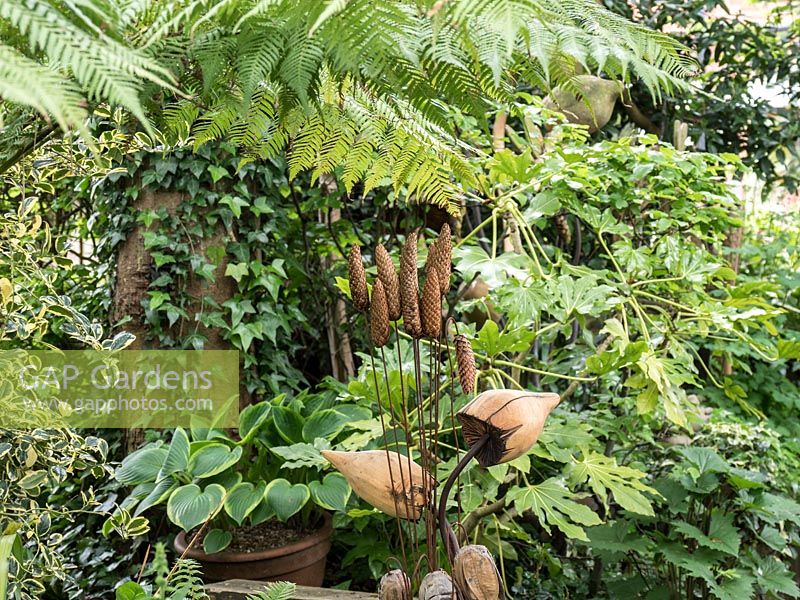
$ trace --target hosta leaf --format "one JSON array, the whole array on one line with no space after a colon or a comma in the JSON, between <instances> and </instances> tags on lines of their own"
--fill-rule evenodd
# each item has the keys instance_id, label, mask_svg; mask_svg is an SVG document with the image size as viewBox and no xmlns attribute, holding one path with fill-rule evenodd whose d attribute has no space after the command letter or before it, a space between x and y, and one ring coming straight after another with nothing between
<instances>
[{"instance_id":1,"label":"hosta leaf","mask_svg":"<svg viewBox=\"0 0 800 600\"><path fill-rule=\"evenodd\" d=\"M171 478L166 478L156 483L150 492L142 500L137 506L134 514L138 516L151 507L159 504L167 499L172 491L176 489L179 484Z\"/></svg>"},{"instance_id":2,"label":"hosta leaf","mask_svg":"<svg viewBox=\"0 0 800 600\"><path fill-rule=\"evenodd\" d=\"M177 472L184 471L188 468L190 446L188 436L183 428L177 428L173 434L172 440L165 459L158 475L159 481Z\"/></svg>"},{"instance_id":3,"label":"hosta leaf","mask_svg":"<svg viewBox=\"0 0 800 600\"><path fill-rule=\"evenodd\" d=\"M247 516L251 513L264 497L266 486L266 481L261 481L255 485L249 482L243 482L238 484L229 491L224 503L225 511L238 525L242 525Z\"/></svg>"},{"instance_id":4,"label":"hosta leaf","mask_svg":"<svg viewBox=\"0 0 800 600\"><path fill-rule=\"evenodd\" d=\"M549 531L550 526L555 526L569 537L585 541L589 541L585 531L582 526L598 525L602 522L596 513L587 506L574 501L573 495L562 482L554 478L550 478L540 484L513 488L507 494L507 502L513 505L519 513L530 511L537 517L542 525Z\"/></svg>"},{"instance_id":5,"label":"hosta leaf","mask_svg":"<svg viewBox=\"0 0 800 600\"><path fill-rule=\"evenodd\" d=\"M273 406L266 402L261 402L256 404L247 406L240 414L239 423L239 436L241 440L240 444L246 444L255 436L259 429L268 419Z\"/></svg>"},{"instance_id":6,"label":"hosta leaf","mask_svg":"<svg viewBox=\"0 0 800 600\"><path fill-rule=\"evenodd\" d=\"M265 495L267 501L279 519L285 521L302 509L310 498L310 492L308 487L303 484L297 484L293 485L285 479L276 479L269 483L266 490Z\"/></svg>"},{"instance_id":7,"label":"hosta leaf","mask_svg":"<svg viewBox=\"0 0 800 600\"><path fill-rule=\"evenodd\" d=\"M351 494L351 489L345 478L340 473L329 473L324 478L322 482L314 480L309 483L309 487L311 496L316 504L328 510L344 512L349 498Z\"/></svg>"},{"instance_id":8,"label":"hosta leaf","mask_svg":"<svg viewBox=\"0 0 800 600\"><path fill-rule=\"evenodd\" d=\"M314 445L306 443L298 443L290 446L272 447L271 451L285 460L281 468L292 469L307 467L323 468L328 464L326 459L322 456L320 450Z\"/></svg>"},{"instance_id":9,"label":"hosta leaf","mask_svg":"<svg viewBox=\"0 0 800 600\"><path fill-rule=\"evenodd\" d=\"M209 531L205 536L203 540L203 551L207 554L213 554L221 551L228 547L233 537L231 531L229 531L216 528Z\"/></svg>"},{"instance_id":10,"label":"hosta leaf","mask_svg":"<svg viewBox=\"0 0 800 600\"><path fill-rule=\"evenodd\" d=\"M162 447L147 446L136 451L131 454L124 459L115 474L116 479L121 483L129 485L155 481L167 455L167 450Z\"/></svg>"},{"instance_id":11,"label":"hosta leaf","mask_svg":"<svg viewBox=\"0 0 800 600\"><path fill-rule=\"evenodd\" d=\"M303 441L312 442L317 438L332 439L342 430L348 421L347 416L333 409L324 409L316 412L309 417L304 424L302 430Z\"/></svg>"},{"instance_id":12,"label":"hosta leaf","mask_svg":"<svg viewBox=\"0 0 800 600\"><path fill-rule=\"evenodd\" d=\"M576 460L568 469L571 484L587 482L598 497L607 505L608 501L608 491L613 494L615 502L627 510L637 513L650 516L654 515L652 505L644 492L654 495L659 497L657 490L641 482L646 474L634 468L618 465L613 457L608 457L597 452L584 453L582 460Z\"/></svg>"},{"instance_id":13,"label":"hosta leaf","mask_svg":"<svg viewBox=\"0 0 800 600\"><path fill-rule=\"evenodd\" d=\"M238 446L232 449L221 443L212 443L202 447L191 455L189 466L189 470L193 477L202 478L206 478L220 473L235 464L241 456L242 452L242 448Z\"/></svg>"},{"instance_id":14,"label":"hosta leaf","mask_svg":"<svg viewBox=\"0 0 800 600\"><path fill-rule=\"evenodd\" d=\"M275 427L278 433L287 443L292 444L303 441L303 429L304 421L302 416L296 411L288 407L282 406L274 406L272 411L273 421Z\"/></svg>"},{"instance_id":15,"label":"hosta leaf","mask_svg":"<svg viewBox=\"0 0 800 600\"><path fill-rule=\"evenodd\" d=\"M167 514L171 521L179 526L185 531L189 531L206 521L221 508L225 495L225 489L218 484L210 484L203 491L197 484L188 484L178 489L171 495L167 504Z\"/></svg>"}]
</instances>

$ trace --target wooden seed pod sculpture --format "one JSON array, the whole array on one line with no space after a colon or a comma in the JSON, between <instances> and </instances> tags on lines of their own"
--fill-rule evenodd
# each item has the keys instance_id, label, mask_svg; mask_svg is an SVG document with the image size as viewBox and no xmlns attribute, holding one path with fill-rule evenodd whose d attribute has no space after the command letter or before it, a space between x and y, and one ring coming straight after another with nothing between
<instances>
[{"instance_id":1,"label":"wooden seed pod sculpture","mask_svg":"<svg viewBox=\"0 0 800 600\"><path fill-rule=\"evenodd\" d=\"M369 307L369 296L365 269L363 265L361 251L359 246L355 245L350 248L350 252L348 258L348 269L350 290L353 303L356 309L361 312L366 311Z\"/></svg>"},{"instance_id":2,"label":"wooden seed pod sculpture","mask_svg":"<svg viewBox=\"0 0 800 600\"><path fill-rule=\"evenodd\" d=\"M411 600L411 583L407 574L398 568L387 573L382 577L379 585L378 600Z\"/></svg>"},{"instance_id":3,"label":"wooden seed pod sculpture","mask_svg":"<svg viewBox=\"0 0 800 600\"><path fill-rule=\"evenodd\" d=\"M423 579L420 585L419 592L419 600L456 600L458 596L451 577L444 570L437 570L427 574Z\"/></svg>"},{"instance_id":4,"label":"wooden seed pod sculpture","mask_svg":"<svg viewBox=\"0 0 800 600\"><path fill-rule=\"evenodd\" d=\"M419 521L423 509L429 505L431 493L435 485L435 479L416 463L395 452L380 450L349 452L325 450L321 453L348 481L356 495L386 514L414 521Z\"/></svg>"},{"instance_id":5,"label":"wooden seed pod sculpture","mask_svg":"<svg viewBox=\"0 0 800 600\"><path fill-rule=\"evenodd\" d=\"M469 545L460 549L456 555L453 566L453 578L456 586L461 594L463 600L503 600L503 588L500 576L493 558L487 548L481 545Z\"/></svg>"},{"instance_id":6,"label":"wooden seed pod sculpture","mask_svg":"<svg viewBox=\"0 0 800 600\"><path fill-rule=\"evenodd\" d=\"M506 389L498 389L483 392L457 412L457 416L462 425L462 432L466 442L471 447L488 436L488 440L474 456L481 466L486 467L510 461L524 454L536 443L543 428L546 418L559 402L560 398L558 394L550 393L538 393Z\"/></svg>"}]
</instances>

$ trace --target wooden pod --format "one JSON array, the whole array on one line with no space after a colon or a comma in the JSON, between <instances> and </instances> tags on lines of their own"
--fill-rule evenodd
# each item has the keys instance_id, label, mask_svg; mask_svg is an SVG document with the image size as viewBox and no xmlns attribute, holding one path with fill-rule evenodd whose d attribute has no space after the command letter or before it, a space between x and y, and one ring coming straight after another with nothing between
<instances>
[{"instance_id":1,"label":"wooden pod","mask_svg":"<svg viewBox=\"0 0 800 600\"><path fill-rule=\"evenodd\" d=\"M453 579L463 600L503 600L503 588L501 579L493 557L485 546L479 545L469 545L460 549L455 557L453 567Z\"/></svg>"},{"instance_id":2,"label":"wooden pod","mask_svg":"<svg viewBox=\"0 0 800 600\"><path fill-rule=\"evenodd\" d=\"M559 394L550 393L537 393L518 390L500 389L483 392L461 409L456 415L462 425L462 432L465 440L470 448L488 434L488 441L475 456L480 465L486 467L510 461L528 452L538 439L547 417L560 400Z\"/></svg>"},{"instance_id":3,"label":"wooden pod","mask_svg":"<svg viewBox=\"0 0 800 600\"><path fill-rule=\"evenodd\" d=\"M347 452L325 450L321 453L347 479L356 495L386 514L416 521L420 518L422 509L429 505L430 499L435 482L434 478L417 464L406 457L395 452L382 450Z\"/></svg>"},{"instance_id":4,"label":"wooden pod","mask_svg":"<svg viewBox=\"0 0 800 600\"><path fill-rule=\"evenodd\" d=\"M385 574L380 581L378 593L378 600L411 600L411 583L409 578L406 573L399 569L395 569Z\"/></svg>"},{"instance_id":5,"label":"wooden pod","mask_svg":"<svg viewBox=\"0 0 800 600\"><path fill-rule=\"evenodd\" d=\"M451 577L444 570L438 570L429 573L424 577L420 585L419 592L419 600L456 600L458 596Z\"/></svg>"}]
</instances>

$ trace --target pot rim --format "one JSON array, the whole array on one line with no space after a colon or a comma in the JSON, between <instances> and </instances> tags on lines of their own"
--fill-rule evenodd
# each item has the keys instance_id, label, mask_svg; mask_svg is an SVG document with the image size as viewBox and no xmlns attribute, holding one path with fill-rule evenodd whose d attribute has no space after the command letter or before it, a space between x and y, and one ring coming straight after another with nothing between
<instances>
[{"instance_id":1,"label":"pot rim","mask_svg":"<svg viewBox=\"0 0 800 600\"><path fill-rule=\"evenodd\" d=\"M187 557L203 562L228 563L251 562L282 557L303 551L328 540L332 533L332 516L327 512L322 512L323 523L318 529L302 539L280 547L261 550L253 552L239 552L226 550L212 554L206 554L201 547L193 547L187 551L186 532L182 531L177 534L174 541L174 546L177 551Z\"/></svg>"}]
</instances>

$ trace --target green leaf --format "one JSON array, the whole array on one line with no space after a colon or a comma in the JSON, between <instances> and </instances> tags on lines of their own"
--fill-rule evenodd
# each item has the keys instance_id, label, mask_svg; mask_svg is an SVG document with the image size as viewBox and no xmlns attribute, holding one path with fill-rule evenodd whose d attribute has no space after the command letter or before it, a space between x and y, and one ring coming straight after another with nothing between
<instances>
[{"instance_id":1,"label":"green leaf","mask_svg":"<svg viewBox=\"0 0 800 600\"><path fill-rule=\"evenodd\" d=\"M178 483L171 478L164 478L153 486L152 490L148 493L136 507L134 514L138 516L151 507L159 504L167 499L173 490L178 487Z\"/></svg>"},{"instance_id":2,"label":"green leaf","mask_svg":"<svg viewBox=\"0 0 800 600\"><path fill-rule=\"evenodd\" d=\"M616 502L625 509L643 515L654 516L653 508L650 501L643 492L649 493L655 496L660 496L656 490L642 482L646 474L634 468L617 465L615 458L592 451L584 454L582 460L577 460L568 468L570 484L582 483L587 481L592 489L607 507L608 501L608 491L612 493Z\"/></svg>"},{"instance_id":3,"label":"green leaf","mask_svg":"<svg viewBox=\"0 0 800 600\"><path fill-rule=\"evenodd\" d=\"M187 532L205 522L222 507L225 494L225 490L220 484L210 484L202 491L197 484L188 484L179 488L170 496L167 506L167 514L170 520Z\"/></svg>"},{"instance_id":4,"label":"green leaf","mask_svg":"<svg viewBox=\"0 0 800 600\"><path fill-rule=\"evenodd\" d=\"M781 560L774 556L758 557L757 567L754 571L758 585L765 591L777 596L779 594L795 598L800 597L800 590L794 579L793 574Z\"/></svg>"},{"instance_id":5,"label":"green leaf","mask_svg":"<svg viewBox=\"0 0 800 600\"><path fill-rule=\"evenodd\" d=\"M303 431L304 421L302 416L296 411L288 407L282 406L274 406L272 412L274 421L274 425L278 433L286 442L290 444L303 441Z\"/></svg>"},{"instance_id":6,"label":"green leaf","mask_svg":"<svg viewBox=\"0 0 800 600\"><path fill-rule=\"evenodd\" d=\"M302 429L302 438L307 442L313 442L316 438L332 439L342 430L348 421L347 417L333 409L325 409L314 413L307 419Z\"/></svg>"},{"instance_id":7,"label":"green leaf","mask_svg":"<svg viewBox=\"0 0 800 600\"><path fill-rule=\"evenodd\" d=\"M214 554L223 550L228 547L233 537L232 532L217 528L213 528L204 536L203 543L203 551L207 554Z\"/></svg>"},{"instance_id":8,"label":"green leaf","mask_svg":"<svg viewBox=\"0 0 800 600\"><path fill-rule=\"evenodd\" d=\"M709 586L712 595L719 600L741 600L751 598L753 594L753 586L755 579L745 571L741 569L733 569L725 573L726 577L722 582L715 584Z\"/></svg>"},{"instance_id":9,"label":"green leaf","mask_svg":"<svg viewBox=\"0 0 800 600\"><path fill-rule=\"evenodd\" d=\"M249 206L249 202L245 199L238 196L225 195L220 201L220 205L221 204L228 206L235 217L238 218L240 217L242 212L242 208Z\"/></svg>"},{"instance_id":10,"label":"green leaf","mask_svg":"<svg viewBox=\"0 0 800 600\"><path fill-rule=\"evenodd\" d=\"M322 482L314 480L309 483L309 487L311 495L315 503L323 508L333 511L344 512L351 493L351 489L346 479L340 473L329 473L324 478Z\"/></svg>"},{"instance_id":11,"label":"green leaf","mask_svg":"<svg viewBox=\"0 0 800 600\"><path fill-rule=\"evenodd\" d=\"M730 470L730 466L713 449L704 447L692 446L678 448L678 452L696 468L690 472L695 479L706 473L726 473Z\"/></svg>"},{"instance_id":12,"label":"green leaf","mask_svg":"<svg viewBox=\"0 0 800 600\"><path fill-rule=\"evenodd\" d=\"M167 455L167 450L162 447L147 446L136 451L131 454L124 459L115 474L115 478L121 483L127 485L132 485L155 481Z\"/></svg>"},{"instance_id":13,"label":"green leaf","mask_svg":"<svg viewBox=\"0 0 800 600\"><path fill-rule=\"evenodd\" d=\"M282 446L269 448L272 452L284 459L285 462L280 466L285 469L294 469L308 467L313 467L319 469L324 468L328 463L316 446L308 443L299 443L288 446Z\"/></svg>"},{"instance_id":14,"label":"green leaf","mask_svg":"<svg viewBox=\"0 0 800 600\"><path fill-rule=\"evenodd\" d=\"M523 281L529 276L528 267L528 259L522 255L514 253L505 253L492 258L480 246L463 246L453 250L456 268L463 276L465 280L470 280L478 274L486 283L490 289L497 287L510 278L515 278Z\"/></svg>"},{"instance_id":15,"label":"green leaf","mask_svg":"<svg viewBox=\"0 0 800 600\"><path fill-rule=\"evenodd\" d=\"M268 402L259 402L259 403L247 406L240 414L239 423L239 436L241 440L240 444L244 445L249 442L267 420L270 415L273 406Z\"/></svg>"},{"instance_id":16,"label":"green leaf","mask_svg":"<svg viewBox=\"0 0 800 600\"><path fill-rule=\"evenodd\" d=\"M608 298L613 288L607 285L599 285L597 277L589 275L576 279L568 275L563 275L551 282L550 286L552 297L558 301L557 305L549 310L558 321L566 323L568 319L577 314L582 315L593 314L608 307Z\"/></svg>"},{"instance_id":17,"label":"green leaf","mask_svg":"<svg viewBox=\"0 0 800 600\"><path fill-rule=\"evenodd\" d=\"M148 600L150 597L140 585L132 581L129 581L116 588L115 595L116 600Z\"/></svg>"},{"instance_id":18,"label":"green leaf","mask_svg":"<svg viewBox=\"0 0 800 600\"><path fill-rule=\"evenodd\" d=\"M540 484L523 487L515 487L510 489L507 495L508 504L513 504L518 513L530 511L538 518L543 527L549 531L551 526L555 526L569 537L585 541L590 541L581 525L586 526L598 525L602 523L599 517L587 506L576 502L572 499L573 495L562 482L554 478L550 478Z\"/></svg>"},{"instance_id":19,"label":"green leaf","mask_svg":"<svg viewBox=\"0 0 800 600\"><path fill-rule=\"evenodd\" d=\"M677 521L672 524L674 529L695 540L702 546L729 554L734 556L738 555L739 547L741 539L738 531L733 524L733 515L722 512L718 509L713 509L711 517L708 536L704 534L699 528L683 521Z\"/></svg>"},{"instance_id":20,"label":"green leaf","mask_svg":"<svg viewBox=\"0 0 800 600\"><path fill-rule=\"evenodd\" d=\"M212 180L215 183L224 178L229 177L229 174L226 168L221 166L215 165L210 165L208 168L209 173L211 174Z\"/></svg>"},{"instance_id":21,"label":"green leaf","mask_svg":"<svg viewBox=\"0 0 800 600\"><path fill-rule=\"evenodd\" d=\"M188 468L189 460L189 452L190 446L188 436L182 428L177 428L174 432L170 446L166 457L159 472L157 480L159 481L175 473L184 471Z\"/></svg>"},{"instance_id":22,"label":"green leaf","mask_svg":"<svg viewBox=\"0 0 800 600\"><path fill-rule=\"evenodd\" d=\"M242 448L238 446L232 449L221 443L212 443L203 446L198 450L192 453L189 464L189 471L193 477L200 478L206 478L220 473L235 464L240 458L242 454Z\"/></svg>"},{"instance_id":23,"label":"green leaf","mask_svg":"<svg viewBox=\"0 0 800 600\"><path fill-rule=\"evenodd\" d=\"M681 544L674 542L663 541L655 546L659 552L663 554L666 560L675 565L685 570L691 575L702 579L712 585L716 580L712 569L719 561L720 554L707 549L699 549L692 553Z\"/></svg>"},{"instance_id":24,"label":"green leaf","mask_svg":"<svg viewBox=\"0 0 800 600\"><path fill-rule=\"evenodd\" d=\"M261 481L256 485L249 482L243 482L238 484L229 491L224 504L226 513L239 525L242 525L247 516L251 513L264 497L266 488L266 482Z\"/></svg>"},{"instance_id":25,"label":"green leaf","mask_svg":"<svg viewBox=\"0 0 800 600\"><path fill-rule=\"evenodd\" d=\"M625 520L620 520L613 523L609 523L589 528L587 533L592 549L612 554L625 554L632 550L643 554L649 552L651 544L648 538L642 536L630 522Z\"/></svg>"},{"instance_id":26,"label":"green leaf","mask_svg":"<svg viewBox=\"0 0 800 600\"><path fill-rule=\"evenodd\" d=\"M535 337L535 332L528 328L520 328L507 332L500 332L497 323L489 318L484 324L473 342L475 349L492 357L505 352L520 352L530 347Z\"/></svg>"},{"instance_id":27,"label":"green leaf","mask_svg":"<svg viewBox=\"0 0 800 600\"><path fill-rule=\"evenodd\" d=\"M244 262L240 262L238 263L229 263L226 267L225 276L229 276L233 278L237 283L241 282L241 279L248 274L249 270L248 263Z\"/></svg>"},{"instance_id":28,"label":"green leaf","mask_svg":"<svg viewBox=\"0 0 800 600\"><path fill-rule=\"evenodd\" d=\"M303 484L297 484L293 485L285 479L280 479L272 480L267 487L265 495L267 501L277 517L282 521L286 521L293 515L303 508L310 498L310 492L308 487Z\"/></svg>"}]
</instances>

